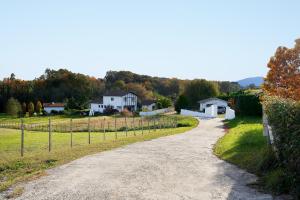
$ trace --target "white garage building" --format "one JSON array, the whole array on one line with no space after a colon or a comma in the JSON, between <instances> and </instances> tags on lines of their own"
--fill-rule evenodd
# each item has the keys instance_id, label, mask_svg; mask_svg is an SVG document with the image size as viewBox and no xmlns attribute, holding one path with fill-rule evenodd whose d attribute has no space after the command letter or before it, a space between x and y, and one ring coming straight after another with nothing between
<instances>
[{"instance_id":1,"label":"white garage building","mask_svg":"<svg viewBox=\"0 0 300 200\"><path fill-rule=\"evenodd\" d=\"M205 99L197 102L200 104L200 110L201 112L205 112L205 108L212 106L210 105L214 105L218 108L223 107L228 107L228 105L227 101L221 99L215 98L207 98L209 99Z\"/></svg>"}]
</instances>

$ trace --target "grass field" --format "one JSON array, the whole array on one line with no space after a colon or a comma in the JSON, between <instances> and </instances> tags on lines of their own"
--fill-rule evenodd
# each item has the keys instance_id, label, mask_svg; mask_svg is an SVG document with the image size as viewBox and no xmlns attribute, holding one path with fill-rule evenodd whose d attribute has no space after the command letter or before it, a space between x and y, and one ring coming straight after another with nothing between
<instances>
[{"instance_id":1,"label":"grass field","mask_svg":"<svg viewBox=\"0 0 300 200\"><path fill-rule=\"evenodd\" d=\"M20 130L1 128L0 131L0 191L3 191L16 182L26 180L44 173L44 170L70 161L83 156L86 155L103 151L140 141L148 140L160 137L184 132L197 126L198 122L195 118L178 116L178 125L182 127L157 129L144 130L128 131L126 136L126 131L110 132L105 132L105 136L103 132L91 132L91 144L88 144L88 132L73 132L73 146L71 149L70 141L71 133L55 132L52 133L52 151L48 153L48 136L47 132L33 131L25 131L25 149L24 157L20 157Z\"/></svg>"},{"instance_id":2,"label":"grass field","mask_svg":"<svg viewBox=\"0 0 300 200\"><path fill-rule=\"evenodd\" d=\"M225 124L229 129L228 133L227 133L221 138L219 140L215 146L214 151L215 154L222 159L234 164L246 170L259 176L260 177L257 183L256 183L259 187L275 194L280 194L286 192L286 188L283 177L284 169L279 168L274 153L268 145L266 139L263 135L263 129L262 122L261 118L255 117L239 117L234 120L225 122Z\"/></svg>"},{"instance_id":3,"label":"grass field","mask_svg":"<svg viewBox=\"0 0 300 200\"><path fill-rule=\"evenodd\" d=\"M249 117L244 117L242 118L237 118L233 120L225 122L226 127L229 128L229 132L222 137L217 143L214 150L215 154L221 158L227 161L235 164L252 172L257 172L258 164L262 158L260 157L264 154L262 152L266 151L268 148L266 139L263 135L263 128L261 118Z\"/></svg>"}]
</instances>

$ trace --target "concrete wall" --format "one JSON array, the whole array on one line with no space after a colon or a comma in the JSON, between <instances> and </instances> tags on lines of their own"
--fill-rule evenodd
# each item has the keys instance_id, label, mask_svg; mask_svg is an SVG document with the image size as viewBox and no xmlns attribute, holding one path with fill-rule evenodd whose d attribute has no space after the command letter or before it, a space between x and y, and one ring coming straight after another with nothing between
<instances>
[{"instance_id":1,"label":"concrete wall","mask_svg":"<svg viewBox=\"0 0 300 200\"><path fill-rule=\"evenodd\" d=\"M200 112L194 111L183 109L182 108L180 114L186 116L200 117L205 118L212 118L217 117L217 107L213 105L205 109L205 112Z\"/></svg>"},{"instance_id":2,"label":"concrete wall","mask_svg":"<svg viewBox=\"0 0 300 200\"><path fill-rule=\"evenodd\" d=\"M45 112L50 113L53 111L58 111L56 112L64 111L64 108L62 107L48 107L44 108Z\"/></svg>"},{"instance_id":3,"label":"concrete wall","mask_svg":"<svg viewBox=\"0 0 300 200\"><path fill-rule=\"evenodd\" d=\"M174 111L174 108L167 108L163 109L160 109L152 111L146 112L140 112L139 115L142 116L152 116L165 113L172 112Z\"/></svg>"},{"instance_id":4,"label":"concrete wall","mask_svg":"<svg viewBox=\"0 0 300 200\"><path fill-rule=\"evenodd\" d=\"M225 119L230 120L231 120L235 118L235 111L230 108L231 107L226 107Z\"/></svg>"}]
</instances>

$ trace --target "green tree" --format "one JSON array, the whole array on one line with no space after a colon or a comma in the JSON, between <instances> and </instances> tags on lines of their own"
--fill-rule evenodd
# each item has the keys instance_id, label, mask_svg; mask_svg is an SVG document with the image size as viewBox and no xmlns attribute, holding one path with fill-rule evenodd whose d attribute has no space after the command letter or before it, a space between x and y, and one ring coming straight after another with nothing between
<instances>
[{"instance_id":1,"label":"green tree","mask_svg":"<svg viewBox=\"0 0 300 200\"><path fill-rule=\"evenodd\" d=\"M188 108L189 104L188 102L188 98L186 96L182 95L180 95L177 100L175 104L175 109L179 114L181 109L185 109Z\"/></svg>"},{"instance_id":2,"label":"green tree","mask_svg":"<svg viewBox=\"0 0 300 200\"><path fill-rule=\"evenodd\" d=\"M42 103L39 101L37 101L36 105L35 109L36 107L36 111L39 115L42 111Z\"/></svg>"},{"instance_id":3,"label":"green tree","mask_svg":"<svg viewBox=\"0 0 300 200\"><path fill-rule=\"evenodd\" d=\"M158 109L167 108L172 106L172 102L171 99L170 99L166 97L159 97L157 101L157 105Z\"/></svg>"},{"instance_id":4,"label":"green tree","mask_svg":"<svg viewBox=\"0 0 300 200\"><path fill-rule=\"evenodd\" d=\"M200 80L197 79L192 81L188 84L187 85L184 94L188 99L189 103L189 106L192 108L198 108L198 101L201 100L212 97L215 97L219 95L219 89L217 84L213 82L202 79Z\"/></svg>"},{"instance_id":5,"label":"green tree","mask_svg":"<svg viewBox=\"0 0 300 200\"><path fill-rule=\"evenodd\" d=\"M22 109L21 107L22 111L22 114L25 115L26 115L27 110L27 106L25 102L22 103Z\"/></svg>"},{"instance_id":6,"label":"green tree","mask_svg":"<svg viewBox=\"0 0 300 200\"><path fill-rule=\"evenodd\" d=\"M34 111L35 109L34 110L34 105L31 101L28 105L28 110L29 116L33 116Z\"/></svg>"},{"instance_id":7,"label":"green tree","mask_svg":"<svg viewBox=\"0 0 300 200\"><path fill-rule=\"evenodd\" d=\"M14 99L15 98L10 98L7 103L6 106L6 113L12 116L19 116L17 115L21 114L22 108L21 110L21 105L18 100Z\"/></svg>"}]
</instances>

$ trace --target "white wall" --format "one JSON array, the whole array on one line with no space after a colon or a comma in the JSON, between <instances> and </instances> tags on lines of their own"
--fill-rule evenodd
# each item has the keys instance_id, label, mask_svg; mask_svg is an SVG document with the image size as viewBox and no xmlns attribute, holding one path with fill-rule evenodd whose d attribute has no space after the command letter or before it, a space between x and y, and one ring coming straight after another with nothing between
<instances>
[{"instance_id":1,"label":"white wall","mask_svg":"<svg viewBox=\"0 0 300 200\"><path fill-rule=\"evenodd\" d=\"M54 111L53 110L58 112L63 111L64 111L64 107L46 107L44 108L45 112L50 113L52 112L50 111Z\"/></svg>"},{"instance_id":2,"label":"white wall","mask_svg":"<svg viewBox=\"0 0 300 200\"><path fill-rule=\"evenodd\" d=\"M101 104L91 103L90 105L90 109L94 111L92 112L98 112L103 113L104 109L105 109L103 104Z\"/></svg>"},{"instance_id":3,"label":"white wall","mask_svg":"<svg viewBox=\"0 0 300 200\"><path fill-rule=\"evenodd\" d=\"M235 118L235 111L229 107L227 106L226 108L225 119L230 120Z\"/></svg>"},{"instance_id":4,"label":"white wall","mask_svg":"<svg viewBox=\"0 0 300 200\"><path fill-rule=\"evenodd\" d=\"M112 106L113 108L118 110L121 111L124 109L124 106L134 106L134 109L137 110L137 96L133 94L129 93L126 95L121 97L119 96L104 96L103 99L103 104L107 106ZM126 103L125 98L127 98L127 102ZM134 98L129 100L128 98Z\"/></svg>"},{"instance_id":5,"label":"white wall","mask_svg":"<svg viewBox=\"0 0 300 200\"><path fill-rule=\"evenodd\" d=\"M165 113L172 112L174 111L174 108L167 108L163 109L160 109L152 111L146 112L140 112L139 115L142 116L152 116Z\"/></svg>"},{"instance_id":6,"label":"white wall","mask_svg":"<svg viewBox=\"0 0 300 200\"><path fill-rule=\"evenodd\" d=\"M123 110L123 99L122 97L114 96L104 96L103 99L103 105L110 106L111 106L115 109L119 110L119 111ZM113 102L112 100L113 97Z\"/></svg>"},{"instance_id":7,"label":"white wall","mask_svg":"<svg viewBox=\"0 0 300 200\"><path fill-rule=\"evenodd\" d=\"M217 117L216 110L217 112L217 107L213 105L211 106L206 109L205 108L205 113L203 112L192 111L183 109L182 108L180 114L186 116L200 117L207 118L212 118Z\"/></svg>"}]
</instances>

